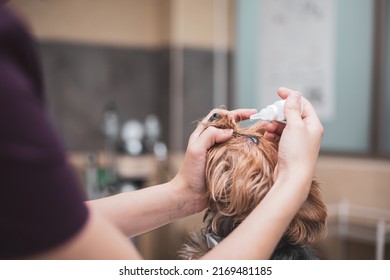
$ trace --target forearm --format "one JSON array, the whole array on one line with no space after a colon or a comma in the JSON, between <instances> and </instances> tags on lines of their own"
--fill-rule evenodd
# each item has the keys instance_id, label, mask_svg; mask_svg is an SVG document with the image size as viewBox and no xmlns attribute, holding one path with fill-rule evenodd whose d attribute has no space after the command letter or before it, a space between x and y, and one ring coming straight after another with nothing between
<instances>
[{"instance_id":1,"label":"forearm","mask_svg":"<svg viewBox=\"0 0 390 280\"><path fill-rule=\"evenodd\" d=\"M102 259L106 260L141 259L142 257L131 242L113 225L98 213L94 213L92 209L89 213L88 220L81 230L71 238L60 245L34 255L28 256L27 259L50 259L59 260L63 259L78 260L95 260Z\"/></svg>"},{"instance_id":2,"label":"forearm","mask_svg":"<svg viewBox=\"0 0 390 280\"><path fill-rule=\"evenodd\" d=\"M280 239L283 235L289 224L307 197L310 185L310 181L306 181L280 178L275 183L273 187L262 201L242 223L217 246L202 257L205 259L269 259Z\"/></svg>"},{"instance_id":3,"label":"forearm","mask_svg":"<svg viewBox=\"0 0 390 280\"><path fill-rule=\"evenodd\" d=\"M88 206L99 212L114 224L127 236L134 236L161 226L181 218L195 213L201 210L197 205L197 200L186 191L178 180L173 180L166 183L146 188L140 190L116 195L109 197L86 202Z\"/></svg>"}]
</instances>

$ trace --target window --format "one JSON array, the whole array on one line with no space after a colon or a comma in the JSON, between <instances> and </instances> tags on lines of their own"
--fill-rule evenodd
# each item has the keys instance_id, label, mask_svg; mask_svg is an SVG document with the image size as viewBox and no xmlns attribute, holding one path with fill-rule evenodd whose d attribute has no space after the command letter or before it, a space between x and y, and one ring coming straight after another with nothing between
<instances>
[{"instance_id":1,"label":"window","mask_svg":"<svg viewBox=\"0 0 390 280\"><path fill-rule=\"evenodd\" d=\"M342 1L328 0L333 5L324 5L323 0L300 0L293 3L307 7L318 5L323 8L331 8L333 17L333 32L334 48L332 65L333 99L331 104L333 112L332 117L321 117L325 132L321 148L323 152L364 155L385 156L390 156L390 111L390 78L384 74L390 72L390 36L386 36L386 30L390 30L390 5L384 0L375 1L359 0L346 0ZM272 44L268 35L264 41L264 20L260 19L273 11L263 9L270 9L269 1L274 7L278 3L280 9L286 8L286 13L291 12L293 2L287 0L237 0L237 39L235 107L252 107L255 103L258 109L267 105L257 97L265 94L261 83L264 83L264 71L269 71L260 65L266 60L260 55L266 44ZM284 50L289 56L294 56L294 49L287 46L294 44L293 35L291 39L286 45ZM297 83L305 83L303 75L302 80L297 79ZM301 38L303 34L294 34ZM283 83L279 86L288 86Z\"/></svg>"}]
</instances>

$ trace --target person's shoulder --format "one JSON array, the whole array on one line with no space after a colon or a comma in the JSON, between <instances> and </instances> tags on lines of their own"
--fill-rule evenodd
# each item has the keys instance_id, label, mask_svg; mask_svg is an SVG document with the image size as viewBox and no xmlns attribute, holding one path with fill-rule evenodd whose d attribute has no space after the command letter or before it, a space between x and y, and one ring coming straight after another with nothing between
<instances>
[{"instance_id":1,"label":"person's shoulder","mask_svg":"<svg viewBox=\"0 0 390 280\"><path fill-rule=\"evenodd\" d=\"M25 30L26 28L25 24L23 22L20 18L20 17L15 14L16 13L12 11L4 4L0 4L0 32L4 33L7 32L18 30Z\"/></svg>"},{"instance_id":2,"label":"person's shoulder","mask_svg":"<svg viewBox=\"0 0 390 280\"><path fill-rule=\"evenodd\" d=\"M28 45L34 41L32 36L28 25L23 19L17 12L10 9L4 4L0 4L0 47L6 50L13 49L17 45L21 45L28 44Z\"/></svg>"},{"instance_id":3,"label":"person's shoulder","mask_svg":"<svg viewBox=\"0 0 390 280\"><path fill-rule=\"evenodd\" d=\"M9 75L14 75L18 74L29 80L29 81L34 87L34 94L42 100L43 90L41 72L41 63L39 57L39 50L37 47L37 42L30 31L30 30L23 18L4 4L0 4L0 62L3 62L3 73L0 73L4 76L4 72ZM0 76L0 83L4 82L5 78Z\"/></svg>"}]
</instances>

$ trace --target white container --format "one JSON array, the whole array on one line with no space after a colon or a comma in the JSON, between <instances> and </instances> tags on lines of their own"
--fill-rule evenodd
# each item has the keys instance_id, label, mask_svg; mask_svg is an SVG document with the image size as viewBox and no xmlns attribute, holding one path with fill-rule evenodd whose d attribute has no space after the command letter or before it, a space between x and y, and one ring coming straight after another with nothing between
<instances>
[{"instance_id":1,"label":"white container","mask_svg":"<svg viewBox=\"0 0 390 280\"><path fill-rule=\"evenodd\" d=\"M284 112L284 108L285 100L280 100L271 105L269 105L265 108L260 110L261 111L257 113L250 116L250 119L253 120L260 119L266 121L275 121L273 120L280 121L284 121L285 119Z\"/></svg>"},{"instance_id":2,"label":"white container","mask_svg":"<svg viewBox=\"0 0 390 280\"><path fill-rule=\"evenodd\" d=\"M287 119L285 119L284 111L284 107L286 100L279 100L274 103L275 104L269 105L258 113L251 115L250 118L251 120L255 120L259 119L265 121L270 121L268 122L275 121L283 122ZM303 111L303 105L301 102L301 115Z\"/></svg>"}]
</instances>

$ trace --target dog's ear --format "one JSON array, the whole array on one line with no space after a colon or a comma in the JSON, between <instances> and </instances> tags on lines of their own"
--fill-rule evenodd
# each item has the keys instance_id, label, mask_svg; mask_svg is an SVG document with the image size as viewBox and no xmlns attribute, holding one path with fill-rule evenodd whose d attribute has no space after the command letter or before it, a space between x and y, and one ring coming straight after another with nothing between
<instances>
[{"instance_id":1,"label":"dog's ear","mask_svg":"<svg viewBox=\"0 0 390 280\"><path fill-rule=\"evenodd\" d=\"M321 197L320 188L319 183L314 180L312 183L310 191L307 199L304 203L299 211L290 224L285 234L290 243L295 244L312 244L318 242L323 236L326 232L327 209Z\"/></svg>"}]
</instances>

